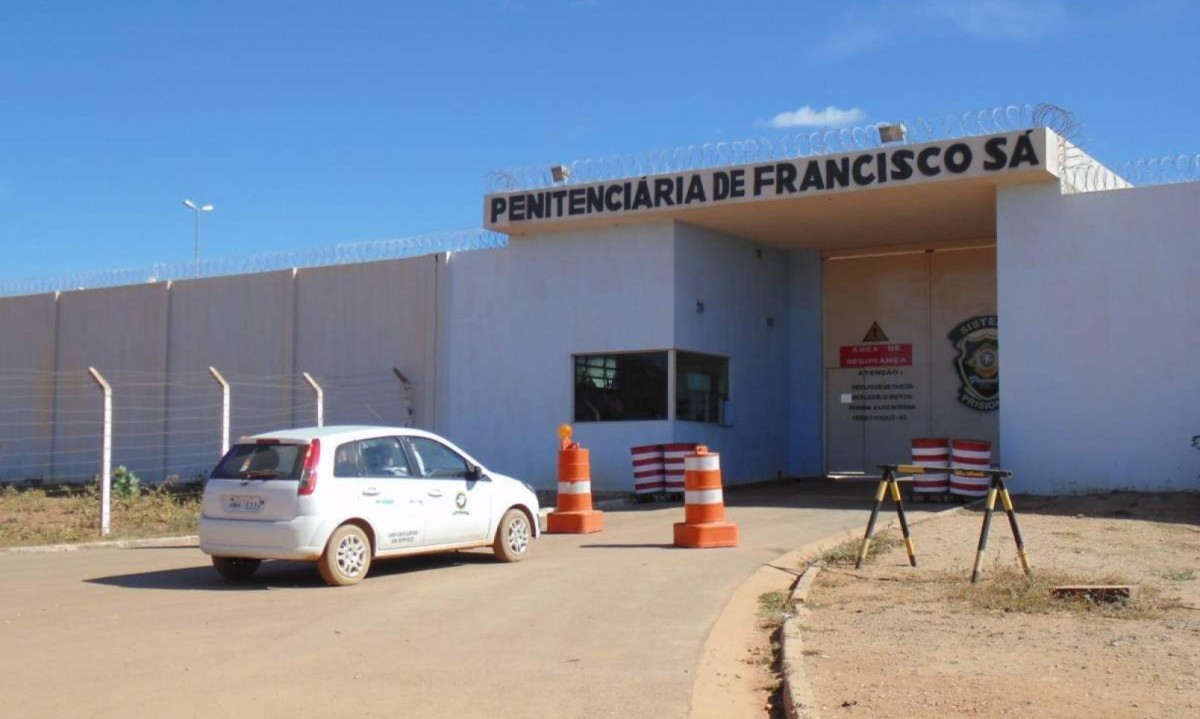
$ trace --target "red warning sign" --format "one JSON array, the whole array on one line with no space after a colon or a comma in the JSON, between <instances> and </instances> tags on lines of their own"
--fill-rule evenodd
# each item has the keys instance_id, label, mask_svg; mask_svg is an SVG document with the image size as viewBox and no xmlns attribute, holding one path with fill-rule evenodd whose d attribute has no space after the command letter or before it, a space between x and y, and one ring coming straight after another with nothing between
<instances>
[{"instance_id":1,"label":"red warning sign","mask_svg":"<svg viewBox=\"0 0 1200 719\"><path fill-rule=\"evenodd\" d=\"M889 366L912 366L912 344L877 344L875 345L853 345L840 347L840 368L846 368Z\"/></svg>"}]
</instances>

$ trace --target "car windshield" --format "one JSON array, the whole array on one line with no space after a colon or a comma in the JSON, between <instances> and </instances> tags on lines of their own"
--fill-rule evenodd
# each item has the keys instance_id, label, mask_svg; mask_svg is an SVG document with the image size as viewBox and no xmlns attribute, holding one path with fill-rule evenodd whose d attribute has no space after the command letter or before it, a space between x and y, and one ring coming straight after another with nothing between
<instances>
[{"instance_id":1,"label":"car windshield","mask_svg":"<svg viewBox=\"0 0 1200 719\"><path fill-rule=\"evenodd\" d=\"M210 476L215 479L300 479L305 445L256 443L235 445L218 464Z\"/></svg>"}]
</instances>

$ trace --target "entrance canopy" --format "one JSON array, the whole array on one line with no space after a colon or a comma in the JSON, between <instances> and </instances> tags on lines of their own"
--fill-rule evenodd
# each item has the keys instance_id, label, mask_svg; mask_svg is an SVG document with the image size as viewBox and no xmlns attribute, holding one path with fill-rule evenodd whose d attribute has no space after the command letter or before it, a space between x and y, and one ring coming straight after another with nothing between
<instances>
[{"instance_id":1,"label":"entrance canopy","mask_svg":"<svg viewBox=\"0 0 1200 719\"><path fill-rule=\"evenodd\" d=\"M586 228L675 220L784 249L849 250L879 246L995 238L996 226L996 188L1007 185L1058 180L1062 173L1061 158L1069 145L1046 127L1027 130L920 144L887 146L848 153L822 155L579 184L559 183L548 187L490 194L484 200L484 227L514 237L581 230Z\"/></svg>"}]
</instances>

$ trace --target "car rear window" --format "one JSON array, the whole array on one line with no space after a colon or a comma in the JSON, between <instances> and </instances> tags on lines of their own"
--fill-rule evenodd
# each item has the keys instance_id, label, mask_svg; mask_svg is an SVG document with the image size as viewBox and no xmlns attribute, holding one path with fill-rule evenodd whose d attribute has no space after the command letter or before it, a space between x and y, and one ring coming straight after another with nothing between
<instances>
[{"instance_id":1,"label":"car rear window","mask_svg":"<svg viewBox=\"0 0 1200 719\"><path fill-rule=\"evenodd\" d=\"M238 444L231 448L218 464L210 476L215 479L300 479L306 445L288 444L257 444Z\"/></svg>"}]
</instances>

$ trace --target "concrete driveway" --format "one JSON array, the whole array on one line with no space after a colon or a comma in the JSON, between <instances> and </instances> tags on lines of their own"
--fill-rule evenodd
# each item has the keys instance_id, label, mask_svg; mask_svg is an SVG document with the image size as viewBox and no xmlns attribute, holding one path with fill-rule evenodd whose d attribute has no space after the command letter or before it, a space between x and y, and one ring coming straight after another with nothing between
<instances>
[{"instance_id":1,"label":"concrete driveway","mask_svg":"<svg viewBox=\"0 0 1200 719\"><path fill-rule=\"evenodd\" d=\"M727 491L728 515L742 532L739 548L690 550L671 547L673 522L682 521L682 506L660 505L606 511L604 532L590 535L543 535L524 562L505 566L483 551L379 562L360 586L338 589L324 587L311 564L267 562L250 583L232 584L219 579L196 547L100 549L48 554L0 554L0 691L6 715L24 717L286 717L305 716L512 717L687 717L694 673L706 635L736 587L764 563L797 546L865 524L875 485L796 482Z\"/></svg>"}]
</instances>

